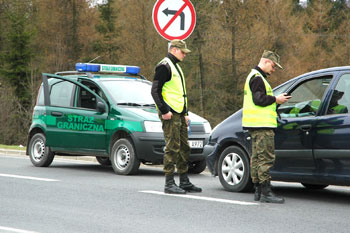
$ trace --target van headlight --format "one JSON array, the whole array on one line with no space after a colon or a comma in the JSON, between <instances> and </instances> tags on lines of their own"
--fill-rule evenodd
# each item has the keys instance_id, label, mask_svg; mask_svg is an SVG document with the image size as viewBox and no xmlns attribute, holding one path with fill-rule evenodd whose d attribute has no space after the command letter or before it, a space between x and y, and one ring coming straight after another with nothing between
<instances>
[{"instance_id":1,"label":"van headlight","mask_svg":"<svg viewBox=\"0 0 350 233\"><path fill-rule=\"evenodd\" d=\"M146 132L156 132L160 133L163 132L162 127L162 123L157 121L144 121L144 127Z\"/></svg>"},{"instance_id":2,"label":"van headlight","mask_svg":"<svg viewBox=\"0 0 350 233\"><path fill-rule=\"evenodd\" d=\"M204 125L205 134L206 133L211 133L211 129L212 131L211 126L209 122L205 122Z\"/></svg>"}]
</instances>

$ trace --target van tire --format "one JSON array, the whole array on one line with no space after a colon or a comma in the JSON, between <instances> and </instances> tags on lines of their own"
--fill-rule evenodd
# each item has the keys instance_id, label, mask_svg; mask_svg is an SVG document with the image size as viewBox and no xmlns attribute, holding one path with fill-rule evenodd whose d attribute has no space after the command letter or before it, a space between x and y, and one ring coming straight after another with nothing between
<instances>
[{"instance_id":1,"label":"van tire","mask_svg":"<svg viewBox=\"0 0 350 233\"><path fill-rule=\"evenodd\" d=\"M54 158L54 154L50 149L49 147L45 146L46 142L46 138L44 134L40 133L36 133L31 139L29 143L29 153L30 159L33 165L37 167L48 167L52 162Z\"/></svg>"},{"instance_id":2,"label":"van tire","mask_svg":"<svg viewBox=\"0 0 350 233\"><path fill-rule=\"evenodd\" d=\"M137 173L138 170L140 165L140 162L136 156L135 152L134 147L130 141L130 140L125 138L121 138L116 141L113 145L111 152L110 158L114 172L117 174L122 175L129 175Z\"/></svg>"},{"instance_id":3,"label":"van tire","mask_svg":"<svg viewBox=\"0 0 350 233\"><path fill-rule=\"evenodd\" d=\"M107 157L100 156L96 156L96 159L99 164L103 166L110 166L111 164L111 162L109 158Z\"/></svg>"},{"instance_id":4,"label":"van tire","mask_svg":"<svg viewBox=\"0 0 350 233\"><path fill-rule=\"evenodd\" d=\"M205 170L206 168L206 161L204 160L200 160L202 161L198 161L190 162L189 165L188 172L192 174L199 174Z\"/></svg>"}]
</instances>

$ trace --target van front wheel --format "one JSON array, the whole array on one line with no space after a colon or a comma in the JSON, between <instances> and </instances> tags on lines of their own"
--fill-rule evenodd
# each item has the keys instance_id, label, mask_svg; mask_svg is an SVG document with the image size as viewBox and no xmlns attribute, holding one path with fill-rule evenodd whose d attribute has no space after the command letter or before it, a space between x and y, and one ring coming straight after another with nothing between
<instances>
[{"instance_id":1,"label":"van front wheel","mask_svg":"<svg viewBox=\"0 0 350 233\"><path fill-rule=\"evenodd\" d=\"M140 164L140 162L136 156L134 148L132 144L129 140L125 138L121 138L116 141L113 145L110 158L115 173L122 175L129 175L134 174L138 171Z\"/></svg>"}]
</instances>

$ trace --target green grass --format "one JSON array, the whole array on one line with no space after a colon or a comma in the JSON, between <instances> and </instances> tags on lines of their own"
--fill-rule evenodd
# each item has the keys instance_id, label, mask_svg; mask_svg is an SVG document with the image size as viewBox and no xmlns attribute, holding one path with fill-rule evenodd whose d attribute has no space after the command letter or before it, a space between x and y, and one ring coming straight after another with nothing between
<instances>
[{"instance_id":1,"label":"green grass","mask_svg":"<svg viewBox=\"0 0 350 233\"><path fill-rule=\"evenodd\" d=\"M8 149L21 150L26 150L26 147L22 147L13 145L4 145L0 144L0 148L4 149Z\"/></svg>"}]
</instances>

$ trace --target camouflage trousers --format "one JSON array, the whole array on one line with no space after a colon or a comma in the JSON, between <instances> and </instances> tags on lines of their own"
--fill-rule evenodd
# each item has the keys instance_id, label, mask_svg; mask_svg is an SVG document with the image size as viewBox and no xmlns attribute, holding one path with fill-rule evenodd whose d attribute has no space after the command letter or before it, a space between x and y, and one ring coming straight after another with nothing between
<instances>
[{"instance_id":1,"label":"camouflage trousers","mask_svg":"<svg viewBox=\"0 0 350 233\"><path fill-rule=\"evenodd\" d=\"M270 181L271 177L269 172L271 167L274 165L275 158L274 147L274 131L271 129L256 129L252 130L248 130L252 138L252 154L250 162L251 173L252 183L262 183L266 181Z\"/></svg>"},{"instance_id":2,"label":"camouflage trousers","mask_svg":"<svg viewBox=\"0 0 350 233\"><path fill-rule=\"evenodd\" d=\"M173 113L172 119L168 120L163 120L160 114L159 115L162 122L162 127L164 135L166 147L163 162L163 166L164 164L163 170L166 176L172 175L175 170L175 164L178 172L180 174L186 173L188 170L188 159L190 152L190 148L188 144L188 132L184 114Z\"/></svg>"}]
</instances>

